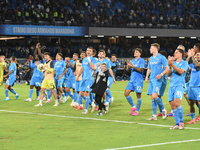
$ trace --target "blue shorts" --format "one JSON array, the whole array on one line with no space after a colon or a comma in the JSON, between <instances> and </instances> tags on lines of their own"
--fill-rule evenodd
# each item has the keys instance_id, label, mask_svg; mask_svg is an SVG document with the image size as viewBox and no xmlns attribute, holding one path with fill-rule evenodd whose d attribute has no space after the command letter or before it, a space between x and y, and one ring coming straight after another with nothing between
<instances>
[{"instance_id":1,"label":"blue shorts","mask_svg":"<svg viewBox=\"0 0 200 150\"><path fill-rule=\"evenodd\" d=\"M80 84L81 81L76 81L75 84L75 91L78 92L79 92Z\"/></svg>"},{"instance_id":2,"label":"blue shorts","mask_svg":"<svg viewBox=\"0 0 200 150\"><path fill-rule=\"evenodd\" d=\"M163 96L167 85L167 80L166 82L162 82L162 86L161 84L159 95L162 96Z\"/></svg>"},{"instance_id":3,"label":"blue shorts","mask_svg":"<svg viewBox=\"0 0 200 150\"><path fill-rule=\"evenodd\" d=\"M59 79L55 78L54 80L55 82L56 90L58 87L63 88L64 78Z\"/></svg>"},{"instance_id":4,"label":"blue shorts","mask_svg":"<svg viewBox=\"0 0 200 150\"><path fill-rule=\"evenodd\" d=\"M75 80L73 79L65 79L64 84L65 82L64 87L66 87L70 88L75 89Z\"/></svg>"},{"instance_id":5,"label":"blue shorts","mask_svg":"<svg viewBox=\"0 0 200 150\"><path fill-rule=\"evenodd\" d=\"M184 89L184 94L187 95L188 93L189 83L190 82L186 83L185 90Z\"/></svg>"},{"instance_id":6,"label":"blue shorts","mask_svg":"<svg viewBox=\"0 0 200 150\"><path fill-rule=\"evenodd\" d=\"M168 94L168 98L169 102L174 100L176 98L182 100L184 91L184 87L182 86L171 86L173 87L169 87Z\"/></svg>"},{"instance_id":7,"label":"blue shorts","mask_svg":"<svg viewBox=\"0 0 200 150\"><path fill-rule=\"evenodd\" d=\"M189 85L188 90L188 100L196 100L200 101L200 87L190 87Z\"/></svg>"},{"instance_id":8,"label":"blue shorts","mask_svg":"<svg viewBox=\"0 0 200 150\"><path fill-rule=\"evenodd\" d=\"M91 90L90 86L91 87L93 83L93 80L89 79L85 79L87 80L82 80L80 83L79 91L85 91L90 92Z\"/></svg>"},{"instance_id":9,"label":"blue shorts","mask_svg":"<svg viewBox=\"0 0 200 150\"><path fill-rule=\"evenodd\" d=\"M160 80L152 80L154 81L149 81L148 92L147 90L147 95L153 95L151 94L155 93L159 95L160 95L160 90L163 82Z\"/></svg>"},{"instance_id":10,"label":"blue shorts","mask_svg":"<svg viewBox=\"0 0 200 150\"><path fill-rule=\"evenodd\" d=\"M9 77L6 82L7 85L12 86L13 86L16 80L16 78L14 78L14 79Z\"/></svg>"},{"instance_id":11,"label":"blue shorts","mask_svg":"<svg viewBox=\"0 0 200 150\"><path fill-rule=\"evenodd\" d=\"M108 77L108 80L107 85L109 89L113 83L114 82L112 77Z\"/></svg>"},{"instance_id":12,"label":"blue shorts","mask_svg":"<svg viewBox=\"0 0 200 150\"><path fill-rule=\"evenodd\" d=\"M137 93L142 93L143 83L143 81L133 82L135 81L129 81L127 85L125 90L130 90L134 92L135 91Z\"/></svg>"},{"instance_id":13,"label":"blue shorts","mask_svg":"<svg viewBox=\"0 0 200 150\"><path fill-rule=\"evenodd\" d=\"M34 85L36 87L41 86L41 81L42 83L41 77L33 76L32 77L30 83L30 85Z\"/></svg>"}]
</instances>

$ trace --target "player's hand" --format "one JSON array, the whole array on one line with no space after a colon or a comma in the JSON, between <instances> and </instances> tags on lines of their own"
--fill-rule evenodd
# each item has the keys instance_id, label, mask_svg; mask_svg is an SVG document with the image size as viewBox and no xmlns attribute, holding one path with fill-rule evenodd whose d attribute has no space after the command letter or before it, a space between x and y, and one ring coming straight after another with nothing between
<instances>
[{"instance_id":1,"label":"player's hand","mask_svg":"<svg viewBox=\"0 0 200 150\"><path fill-rule=\"evenodd\" d=\"M113 83L116 84L116 80L114 80Z\"/></svg>"},{"instance_id":2,"label":"player's hand","mask_svg":"<svg viewBox=\"0 0 200 150\"><path fill-rule=\"evenodd\" d=\"M94 70L98 69L97 68L96 63L94 66Z\"/></svg>"},{"instance_id":3,"label":"player's hand","mask_svg":"<svg viewBox=\"0 0 200 150\"><path fill-rule=\"evenodd\" d=\"M79 77L77 75L76 80L77 82Z\"/></svg>"},{"instance_id":4,"label":"player's hand","mask_svg":"<svg viewBox=\"0 0 200 150\"><path fill-rule=\"evenodd\" d=\"M188 52L188 57L191 57L195 55L194 49L192 48L193 49L189 49Z\"/></svg>"},{"instance_id":5,"label":"player's hand","mask_svg":"<svg viewBox=\"0 0 200 150\"><path fill-rule=\"evenodd\" d=\"M5 78L8 76L6 75L2 76Z\"/></svg>"},{"instance_id":6,"label":"player's hand","mask_svg":"<svg viewBox=\"0 0 200 150\"><path fill-rule=\"evenodd\" d=\"M101 66L100 65L100 64L99 62L97 67Z\"/></svg>"},{"instance_id":7,"label":"player's hand","mask_svg":"<svg viewBox=\"0 0 200 150\"><path fill-rule=\"evenodd\" d=\"M157 78L158 80L161 79L162 75L160 74L156 76L156 80Z\"/></svg>"},{"instance_id":8,"label":"player's hand","mask_svg":"<svg viewBox=\"0 0 200 150\"><path fill-rule=\"evenodd\" d=\"M62 75L60 75L58 79L60 80L62 77Z\"/></svg>"},{"instance_id":9,"label":"player's hand","mask_svg":"<svg viewBox=\"0 0 200 150\"><path fill-rule=\"evenodd\" d=\"M147 82L148 84L148 80L149 80L147 76L145 79L146 84Z\"/></svg>"},{"instance_id":10,"label":"player's hand","mask_svg":"<svg viewBox=\"0 0 200 150\"><path fill-rule=\"evenodd\" d=\"M133 67L132 63L128 62L127 61L127 65L129 68Z\"/></svg>"}]
</instances>

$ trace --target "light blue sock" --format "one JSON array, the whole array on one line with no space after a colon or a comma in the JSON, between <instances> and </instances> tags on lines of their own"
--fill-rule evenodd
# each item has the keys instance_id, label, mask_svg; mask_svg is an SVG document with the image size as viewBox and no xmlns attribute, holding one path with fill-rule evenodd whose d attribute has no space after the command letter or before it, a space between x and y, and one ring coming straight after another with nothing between
<instances>
[{"instance_id":1,"label":"light blue sock","mask_svg":"<svg viewBox=\"0 0 200 150\"><path fill-rule=\"evenodd\" d=\"M16 92L12 89L10 89L11 92L16 95Z\"/></svg>"},{"instance_id":2,"label":"light blue sock","mask_svg":"<svg viewBox=\"0 0 200 150\"><path fill-rule=\"evenodd\" d=\"M178 107L177 108L179 115L180 123L183 123L183 109L181 105Z\"/></svg>"},{"instance_id":3,"label":"light blue sock","mask_svg":"<svg viewBox=\"0 0 200 150\"><path fill-rule=\"evenodd\" d=\"M107 88L106 91L106 95L108 95L111 99L112 97L112 95L109 88Z\"/></svg>"},{"instance_id":4,"label":"light blue sock","mask_svg":"<svg viewBox=\"0 0 200 150\"><path fill-rule=\"evenodd\" d=\"M174 119L176 123L176 125L179 125L179 121L180 122L178 109L176 108L177 109L172 109Z\"/></svg>"},{"instance_id":5,"label":"light blue sock","mask_svg":"<svg viewBox=\"0 0 200 150\"><path fill-rule=\"evenodd\" d=\"M34 89L30 89L29 92L29 98L32 98L33 90Z\"/></svg>"},{"instance_id":6,"label":"light blue sock","mask_svg":"<svg viewBox=\"0 0 200 150\"><path fill-rule=\"evenodd\" d=\"M57 99L60 100L60 96L58 95L57 94Z\"/></svg>"},{"instance_id":7,"label":"light blue sock","mask_svg":"<svg viewBox=\"0 0 200 150\"><path fill-rule=\"evenodd\" d=\"M131 106L132 107L134 107L135 106L131 96L130 95L126 97L127 100Z\"/></svg>"},{"instance_id":8,"label":"light blue sock","mask_svg":"<svg viewBox=\"0 0 200 150\"><path fill-rule=\"evenodd\" d=\"M193 112L191 112L191 119L195 120L195 113Z\"/></svg>"},{"instance_id":9,"label":"light blue sock","mask_svg":"<svg viewBox=\"0 0 200 150\"><path fill-rule=\"evenodd\" d=\"M78 100L78 104L83 104L82 99L82 97L79 92Z\"/></svg>"},{"instance_id":10,"label":"light blue sock","mask_svg":"<svg viewBox=\"0 0 200 150\"><path fill-rule=\"evenodd\" d=\"M74 100L74 96L72 94L70 90L69 92L67 92L70 97Z\"/></svg>"},{"instance_id":11,"label":"light blue sock","mask_svg":"<svg viewBox=\"0 0 200 150\"><path fill-rule=\"evenodd\" d=\"M161 108L157 103L155 100L156 108L158 106L160 113L162 113L162 109Z\"/></svg>"},{"instance_id":12,"label":"light blue sock","mask_svg":"<svg viewBox=\"0 0 200 150\"><path fill-rule=\"evenodd\" d=\"M89 95L88 97L87 95L85 98L85 109L88 110L90 99Z\"/></svg>"},{"instance_id":13,"label":"light blue sock","mask_svg":"<svg viewBox=\"0 0 200 150\"><path fill-rule=\"evenodd\" d=\"M37 91L36 89L36 94L38 98L41 90ZM48 94L48 93L47 92L47 94Z\"/></svg>"},{"instance_id":14,"label":"light blue sock","mask_svg":"<svg viewBox=\"0 0 200 150\"><path fill-rule=\"evenodd\" d=\"M153 115L156 115L157 107L154 99L150 99L152 100L152 107Z\"/></svg>"},{"instance_id":15,"label":"light blue sock","mask_svg":"<svg viewBox=\"0 0 200 150\"><path fill-rule=\"evenodd\" d=\"M161 98L157 97L155 100L157 103L159 107L159 109L163 110L164 108L164 106Z\"/></svg>"},{"instance_id":16,"label":"light blue sock","mask_svg":"<svg viewBox=\"0 0 200 150\"><path fill-rule=\"evenodd\" d=\"M142 98L138 98L137 101L137 106L135 107L137 107L136 111L138 111L138 113L141 105L142 100L140 99Z\"/></svg>"},{"instance_id":17,"label":"light blue sock","mask_svg":"<svg viewBox=\"0 0 200 150\"><path fill-rule=\"evenodd\" d=\"M77 92L74 92L74 102L78 101L77 100Z\"/></svg>"},{"instance_id":18,"label":"light blue sock","mask_svg":"<svg viewBox=\"0 0 200 150\"><path fill-rule=\"evenodd\" d=\"M93 102L94 102L94 93L90 93L90 101Z\"/></svg>"},{"instance_id":19,"label":"light blue sock","mask_svg":"<svg viewBox=\"0 0 200 150\"><path fill-rule=\"evenodd\" d=\"M50 89L47 89L47 98L50 99L51 97L51 93Z\"/></svg>"},{"instance_id":20,"label":"light blue sock","mask_svg":"<svg viewBox=\"0 0 200 150\"><path fill-rule=\"evenodd\" d=\"M5 89L5 94L7 98L8 96L8 89Z\"/></svg>"},{"instance_id":21,"label":"light blue sock","mask_svg":"<svg viewBox=\"0 0 200 150\"><path fill-rule=\"evenodd\" d=\"M109 102L110 97L111 98L106 92L106 102L110 103Z\"/></svg>"}]
</instances>

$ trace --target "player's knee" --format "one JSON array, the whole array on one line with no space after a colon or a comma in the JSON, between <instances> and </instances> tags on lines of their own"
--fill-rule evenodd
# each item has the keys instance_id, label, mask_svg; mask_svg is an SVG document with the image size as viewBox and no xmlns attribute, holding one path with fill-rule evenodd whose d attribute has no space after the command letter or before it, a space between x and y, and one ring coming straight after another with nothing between
<instances>
[{"instance_id":1,"label":"player's knee","mask_svg":"<svg viewBox=\"0 0 200 150\"><path fill-rule=\"evenodd\" d=\"M125 97L129 96L129 95L126 91L124 94Z\"/></svg>"}]
</instances>

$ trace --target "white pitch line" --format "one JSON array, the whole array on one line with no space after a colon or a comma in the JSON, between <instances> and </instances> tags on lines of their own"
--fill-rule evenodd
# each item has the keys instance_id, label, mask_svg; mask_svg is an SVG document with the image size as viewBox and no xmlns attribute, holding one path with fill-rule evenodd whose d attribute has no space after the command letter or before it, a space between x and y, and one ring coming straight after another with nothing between
<instances>
[{"instance_id":1,"label":"white pitch line","mask_svg":"<svg viewBox=\"0 0 200 150\"><path fill-rule=\"evenodd\" d=\"M120 123L129 124L136 124L150 126L165 127L170 128L168 127L173 127L168 125L153 124L147 123L135 122L125 121L115 120L103 119L93 118L83 117L67 116L60 115L48 114L39 113L27 112L16 111L4 110L0 110L0 112L4 112L15 113L23 114L38 115L47 116L56 117L67 118L76 119L91 120L97 121L112 122ZM185 127L185 129L198 130L200 130L200 128L197 128Z\"/></svg>"},{"instance_id":2,"label":"white pitch line","mask_svg":"<svg viewBox=\"0 0 200 150\"><path fill-rule=\"evenodd\" d=\"M200 141L200 139L191 139L191 140L177 141L170 142L160 143L153 144L141 145L136 146L124 147L118 148L104 149L105 150L115 150L128 149L139 148L144 147L157 146L171 144L184 143L189 142L193 142Z\"/></svg>"}]
</instances>

